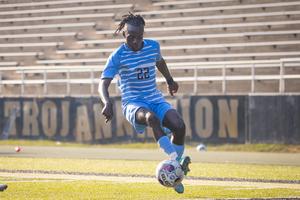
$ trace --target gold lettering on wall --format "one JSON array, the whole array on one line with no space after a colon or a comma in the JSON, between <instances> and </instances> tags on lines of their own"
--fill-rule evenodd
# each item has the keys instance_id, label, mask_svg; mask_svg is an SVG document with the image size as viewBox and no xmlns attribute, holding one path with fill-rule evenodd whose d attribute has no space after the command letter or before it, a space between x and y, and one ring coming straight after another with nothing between
<instances>
[{"instance_id":1,"label":"gold lettering on wall","mask_svg":"<svg viewBox=\"0 0 300 200\"><path fill-rule=\"evenodd\" d=\"M51 101L47 100L49 101L44 102L42 108L42 125L45 135L51 138L56 134L57 126L57 108L55 103Z\"/></svg>"},{"instance_id":2,"label":"gold lettering on wall","mask_svg":"<svg viewBox=\"0 0 300 200\"><path fill-rule=\"evenodd\" d=\"M76 119L77 117L76 124L76 133L74 134L76 138L76 141L81 142L89 142L92 140L92 136L91 131L89 120L87 108L85 105L83 105L77 107L77 112Z\"/></svg>"},{"instance_id":3,"label":"gold lettering on wall","mask_svg":"<svg viewBox=\"0 0 300 200\"><path fill-rule=\"evenodd\" d=\"M69 125L70 121L69 120L69 116L70 102L68 101L62 101L61 105L62 109L62 124L61 122L62 126L60 131L60 135L64 137L66 137L68 135L69 131Z\"/></svg>"},{"instance_id":4,"label":"gold lettering on wall","mask_svg":"<svg viewBox=\"0 0 300 200\"><path fill-rule=\"evenodd\" d=\"M230 109L227 102L227 100L218 100L219 114L219 132L218 130L219 137L224 138L225 138L228 136L231 138L237 138L238 136L238 123L237 125L238 119L238 115L237 111L238 105L238 100L230 100Z\"/></svg>"},{"instance_id":5,"label":"gold lettering on wall","mask_svg":"<svg viewBox=\"0 0 300 200\"><path fill-rule=\"evenodd\" d=\"M190 116L190 98L183 98L181 101L182 112L182 116L186 126L186 137L191 139L192 137L191 131Z\"/></svg>"},{"instance_id":6,"label":"gold lettering on wall","mask_svg":"<svg viewBox=\"0 0 300 200\"><path fill-rule=\"evenodd\" d=\"M15 136L17 135L16 126L16 117L19 117L20 115L20 102L16 101L7 101L9 102L4 102L4 117L7 117L9 121L7 122L9 123L6 132L11 136Z\"/></svg>"},{"instance_id":7,"label":"gold lettering on wall","mask_svg":"<svg viewBox=\"0 0 300 200\"><path fill-rule=\"evenodd\" d=\"M38 106L36 102L34 101L24 101L23 104L23 129L22 134L25 136L37 136L39 135L38 122L37 118L39 113Z\"/></svg>"},{"instance_id":8,"label":"gold lettering on wall","mask_svg":"<svg viewBox=\"0 0 300 200\"><path fill-rule=\"evenodd\" d=\"M115 107L116 125L116 133L117 137L121 137L127 135L133 137L135 130L133 130L133 128L131 124L127 121L125 117L122 113L121 101L115 101Z\"/></svg>"},{"instance_id":9,"label":"gold lettering on wall","mask_svg":"<svg viewBox=\"0 0 300 200\"><path fill-rule=\"evenodd\" d=\"M105 119L102 115L101 112L103 107L99 104L94 104L93 107L94 115L95 133L95 140L97 140L105 138L111 138L112 136L112 131L111 122L107 123L105 123Z\"/></svg>"},{"instance_id":10,"label":"gold lettering on wall","mask_svg":"<svg viewBox=\"0 0 300 200\"><path fill-rule=\"evenodd\" d=\"M199 100L198 100L195 106L195 124L196 132L200 138L207 138L211 136L213 132L213 108L212 104L208 99L204 98Z\"/></svg>"}]
</instances>

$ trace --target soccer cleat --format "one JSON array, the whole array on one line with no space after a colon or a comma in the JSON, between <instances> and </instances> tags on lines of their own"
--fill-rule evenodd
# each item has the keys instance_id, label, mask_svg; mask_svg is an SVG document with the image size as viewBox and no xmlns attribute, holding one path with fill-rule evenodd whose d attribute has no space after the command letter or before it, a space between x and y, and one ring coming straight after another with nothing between
<instances>
[{"instance_id":1,"label":"soccer cleat","mask_svg":"<svg viewBox=\"0 0 300 200\"><path fill-rule=\"evenodd\" d=\"M0 191L5 191L3 190L7 189L8 186L4 184L0 184Z\"/></svg>"},{"instance_id":2,"label":"soccer cleat","mask_svg":"<svg viewBox=\"0 0 300 200\"><path fill-rule=\"evenodd\" d=\"M174 188L175 191L180 194L184 193L184 187L182 183L181 183L176 186Z\"/></svg>"},{"instance_id":3,"label":"soccer cleat","mask_svg":"<svg viewBox=\"0 0 300 200\"><path fill-rule=\"evenodd\" d=\"M182 157L179 162L181 166L183 171L184 171L184 175L188 175L186 174L190 171L189 166L190 162L191 164L191 160L189 156L184 156L186 157Z\"/></svg>"},{"instance_id":4,"label":"soccer cleat","mask_svg":"<svg viewBox=\"0 0 300 200\"><path fill-rule=\"evenodd\" d=\"M189 156L186 156L181 158L180 157L179 162L184 173L184 175L188 175L186 174L190 171L189 166L190 162L191 164L191 160ZM184 187L182 183L181 183L176 186L174 188L175 191L180 194L184 193Z\"/></svg>"}]
</instances>

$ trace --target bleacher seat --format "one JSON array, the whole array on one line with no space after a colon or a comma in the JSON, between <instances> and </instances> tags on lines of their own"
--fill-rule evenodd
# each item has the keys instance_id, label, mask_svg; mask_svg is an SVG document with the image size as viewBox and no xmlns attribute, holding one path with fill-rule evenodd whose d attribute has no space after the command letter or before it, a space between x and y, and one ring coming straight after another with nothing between
<instances>
[{"instance_id":1,"label":"bleacher seat","mask_svg":"<svg viewBox=\"0 0 300 200\"><path fill-rule=\"evenodd\" d=\"M288 21L278 21L258 22L248 22L240 23L222 24L200 25L182 26L162 27L157 27L147 28L145 29L146 33L151 32L159 32L176 31L187 32L191 30L212 29L218 29L241 28L258 27L264 26L267 27L275 26L290 25L296 25L300 24L300 20L290 20ZM109 34L113 34L115 30L105 30L101 31L96 31L96 34L103 34L101 35Z\"/></svg>"},{"instance_id":2,"label":"bleacher seat","mask_svg":"<svg viewBox=\"0 0 300 200\"><path fill-rule=\"evenodd\" d=\"M85 0L84 2L81 0L57 0L55 1L50 1L32 2L12 3L9 3L13 1L11 1L7 4L1 4L1 6L0 8L6 8L4 9L11 8L15 8L13 9L19 8L32 7L43 6L48 7L52 5L61 5L76 4L82 5L82 3L86 3L93 2L93 3L98 2L110 2L113 0Z\"/></svg>"},{"instance_id":3,"label":"bleacher seat","mask_svg":"<svg viewBox=\"0 0 300 200\"><path fill-rule=\"evenodd\" d=\"M182 5L193 4L210 3L214 3L229 2L233 0L186 0L184 1L171 1L159 2L155 2L154 1L153 6L172 6L172 7L176 5Z\"/></svg>"},{"instance_id":4,"label":"bleacher seat","mask_svg":"<svg viewBox=\"0 0 300 200\"><path fill-rule=\"evenodd\" d=\"M300 2L298 1L290 1L292 2L266 3L249 4L241 5L220 6L206 7L195 8L181 9L176 9L164 10L166 9L149 11L140 12L136 13L147 17L147 16L173 14L184 14L192 12L196 12L200 13L208 11L220 11L231 10L229 11L238 10L242 10L242 9L246 10L256 8L265 8L263 9L276 7L293 6L299 6Z\"/></svg>"},{"instance_id":5,"label":"bleacher seat","mask_svg":"<svg viewBox=\"0 0 300 200\"><path fill-rule=\"evenodd\" d=\"M53 8L40 9L24 10L20 10L6 11L2 11L0 12L0 16L3 15L7 16L8 15L14 15L29 14L31 17L31 15L41 13L39 14L52 13L61 13L77 11L83 11L85 12L90 11L94 12L95 11L107 9L112 9L125 8L130 9L134 5L130 4L118 4L116 5L104 5L96 6L98 5L88 6L69 7Z\"/></svg>"},{"instance_id":6,"label":"bleacher seat","mask_svg":"<svg viewBox=\"0 0 300 200\"><path fill-rule=\"evenodd\" d=\"M210 48L224 48L239 47L260 46L289 45L295 45L299 44L300 41L295 40L297 41L282 41L262 42L258 42L238 43L233 43L213 44L206 44L208 45L203 44L199 45L179 45L165 46L161 47L161 50L184 50ZM60 54L81 53L100 53L107 52L111 53L116 48L105 48L99 49L95 48L97 49L88 49L68 50L57 50L57 53Z\"/></svg>"},{"instance_id":7,"label":"bleacher seat","mask_svg":"<svg viewBox=\"0 0 300 200\"><path fill-rule=\"evenodd\" d=\"M191 35L185 35L165 36L157 36L152 38L154 39L162 42L171 41L171 42L175 40L177 42L182 40L185 43L190 40L194 43L195 43L195 39L208 39L213 38L211 39L224 38L230 38L245 37L262 36L266 36L287 35L296 35L300 33L300 30L288 30L284 31L265 31L247 32L229 33L211 34ZM97 40L85 40L77 41L78 44L91 45L110 44L119 43L117 44L124 42L124 39L101 39Z\"/></svg>"},{"instance_id":8,"label":"bleacher seat","mask_svg":"<svg viewBox=\"0 0 300 200\"><path fill-rule=\"evenodd\" d=\"M5 19L0 19L0 22L4 23L5 22L13 23L15 24L17 22L22 22L41 21L45 21L49 22L51 20L56 22L60 20L73 19L73 21L82 21L82 19L86 19L91 18L100 20L102 18L107 18L111 19L115 16L114 15L113 13L99 13L95 14L85 14L67 15L49 16L30 17L11 18Z\"/></svg>"},{"instance_id":9,"label":"bleacher seat","mask_svg":"<svg viewBox=\"0 0 300 200\"><path fill-rule=\"evenodd\" d=\"M58 24L54 24L36 25L32 25L14 26L5 26L0 27L0 31L9 31L20 30L24 30L28 31L29 30L36 29L39 31L45 29L56 29L73 28L77 28L91 27L95 27L96 25L96 23L94 22L85 22L81 23L76 23Z\"/></svg>"},{"instance_id":10,"label":"bleacher seat","mask_svg":"<svg viewBox=\"0 0 300 200\"><path fill-rule=\"evenodd\" d=\"M12 34L14 35L9 34L5 35L0 35L0 39L14 39L21 38L19 39L32 38L37 38L54 37L68 37L72 36L76 37L82 33L72 32L62 32L60 33L44 33L26 34Z\"/></svg>"},{"instance_id":11,"label":"bleacher seat","mask_svg":"<svg viewBox=\"0 0 300 200\"><path fill-rule=\"evenodd\" d=\"M191 22L195 23L198 21L210 20L221 19L242 19L245 21L249 19L249 18L268 17L280 16L285 17L291 17L291 15L299 15L300 11L281 11L279 12L270 12L256 13L258 12L252 13L243 13L237 14L217 15L209 15L201 16L181 17L161 18L148 19L147 21L147 25L151 24L152 23L161 23L165 24L168 22L174 22L178 23L179 22ZM116 22L117 25L120 22Z\"/></svg>"}]
</instances>

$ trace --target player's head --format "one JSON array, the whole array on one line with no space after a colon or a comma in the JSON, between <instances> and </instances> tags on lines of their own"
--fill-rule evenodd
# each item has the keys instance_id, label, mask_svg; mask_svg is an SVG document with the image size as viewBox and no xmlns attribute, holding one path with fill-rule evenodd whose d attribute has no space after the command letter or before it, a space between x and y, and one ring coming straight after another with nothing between
<instances>
[{"instance_id":1,"label":"player's head","mask_svg":"<svg viewBox=\"0 0 300 200\"><path fill-rule=\"evenodd\" d=\"M143 46L143 38L145 22L143 18L139 15L135 15L130 12L129 13L129 14L122 16L122 20L118 26L117 31L116 29L115 34L119 33L123 30L122 34L126 40L127 45L134 51L136 51L140 50Z\"/></svg>"}]
</instances>

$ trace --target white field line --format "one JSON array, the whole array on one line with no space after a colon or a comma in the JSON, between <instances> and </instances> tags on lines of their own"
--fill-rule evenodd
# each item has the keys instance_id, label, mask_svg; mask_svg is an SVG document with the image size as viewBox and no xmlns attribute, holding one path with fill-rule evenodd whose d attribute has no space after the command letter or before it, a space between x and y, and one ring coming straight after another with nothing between
<instances>
[{"instance_id":1,"label":"white field line","mask_svg":"<svg viewBox=\"0 0 300 200\"><path fill-rule=\"evenodd\" d=\"M61 174L54 174L32 173L16 173L0 172L0 177L10 177L21 178L44 179L51 179L74 180L91 180L108 181L122 183L159 183L153 178L146 177L118 176L108 176L102 175L104 176L96 175L98 176L92 175L83 175ZM225 181L200 180L194 180L186 179L182 182L187 185L195 185L202 186L200 185L211 186L222 186L241 187L262 188L279 188L300 189L300 184L276 183L251 182Z\"/></svg>"}]
</instances>

